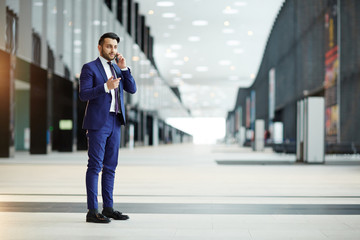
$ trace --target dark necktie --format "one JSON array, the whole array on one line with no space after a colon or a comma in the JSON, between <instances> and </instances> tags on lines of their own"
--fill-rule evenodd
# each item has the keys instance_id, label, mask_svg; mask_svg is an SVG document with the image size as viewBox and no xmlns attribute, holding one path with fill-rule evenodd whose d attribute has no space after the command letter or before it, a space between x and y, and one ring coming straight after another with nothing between
<instances>
[{"instance_id":1,"label":"dark necktie","mask_svg":"<svg viewBox=\"0 0 360 240\"><path fill-rule=\"evenodd\" d=\"M116 114L120 112L119 103L119 94L118 90L119 90L117 87L115 90L114 88L115 96L115 112ZM106 62L109 64L111 72L113 76L113 79L116 79L117 78L115 72L114 68L111 62Z\"/></svg>"}]
</instances>

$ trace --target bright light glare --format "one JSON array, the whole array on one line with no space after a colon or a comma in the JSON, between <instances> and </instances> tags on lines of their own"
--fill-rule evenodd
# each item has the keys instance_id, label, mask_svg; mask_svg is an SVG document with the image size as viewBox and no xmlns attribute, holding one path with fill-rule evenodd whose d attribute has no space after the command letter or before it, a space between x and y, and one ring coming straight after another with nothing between
<instances>
[{"instance_id":1,"label":"bright light glare","mask_svg":"<svg viewBox=\"0 0 360 240\"><path fill-rule=\"evenodd\" d=\"M166 123L172 126L192 135L195 144L215 144L217 140L225 138L225 118L167 118Z\"/></svg>"}]
</instances>

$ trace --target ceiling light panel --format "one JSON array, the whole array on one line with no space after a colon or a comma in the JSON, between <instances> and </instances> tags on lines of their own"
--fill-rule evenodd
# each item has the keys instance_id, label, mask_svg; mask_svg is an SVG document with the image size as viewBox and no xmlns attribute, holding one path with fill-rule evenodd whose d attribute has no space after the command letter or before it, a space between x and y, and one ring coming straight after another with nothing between
<instances>
[{"instance_id":1,"label":"ceiling light panel","mask_svg":"<svg viewBox=\"0 0 360 240\"><path fill-rule=\"evenodd\" d=\"M167 52L165 55L166 58L177 58L178 56L179 55L175 52Z\"/></svg>"},{"instance_id":2,"label":"ceiling light panel","mask_svg":"<svg viewBox=\"0 0 360 240\"><path fill-rule=\"evenodd\" d=\"M195 26L207 26L208 25L208 21L204 20L196 20L192 22L192 25Z\"/></svg>"},{"instance_id":3,"label":"ceiling light panel","mask_svg":"<svg viewBox=\"0 0 360 240\"><path fill-rule=\"evenodd\" d=\"M221 31L225 34L231 34L235 33L235 30L230 28L225 28Z\"/></svg>"},{"instance_id":4,"label":"ceiling light panel","mask_svg":"<svg viewBox=\"0 0 360 240\"><path fill-rule=\"evenodd\" d=\"M184 65L184 61L180 60L176 60L172 63L177 66L181 66Z\"/></svg>"},{"instance_id":5,"label":"ceiling light panel","mask_svg":"<svg viewBox=\"0 0 360 240\"><path fill-rule=\"evenodd\" d=\"M173 50L178 50L182 49L182 45L178 44L173 44L169 47Z\"/></svg>"},{"instance_id":6,"label":"ceiling light panel","mask_svg":"<svg viewBox=\"0 0 360 240\"><path fill-rule=\"evenodd\" d=\"M228 6L223 10L223 14L237 14L238 12L238 10L236 9L234 9L229 6Z\"/></svg>"},{"instance_id":7,"label":"ceiling light panel","mask_svg":"<svg viewBox=\"0 0 360 240\"><path fill-rule=\"evenodd\" d=\"M172 74L179 74L180 72L180 70L178 69L171 69L170 72Z\"/></svg>"},{"instance_id":8,"label":"ceiling light panel","mask_svg":"<svg viewBox=\"0 0 360 240\"><path fill-rule=\"evenodd\" d=\"M159 1L155 4L159 7L171 7L175 5L174 2L170 1Z\"/></svg>"},{"instance_id":9,"label":"ceiling light panel","mask_svg":"<svg viewBox=\"0 0 360 240\"><path fill-rule=\"evenodd\" d=\"M240 45L240 42L237 40L230 40L225 43L229 46L236 46Z\"/></svg>"},{"instance_id":10,"label":"ceiling light panel","mask_svg":"<svg viewBox=\"0 0 360 240\"><path fill-rule=\"evenodd\" d=\"M193 78L193 75L191 74L182 74L182 76L180 76L184 79L189 79Z\"/></svg>"},{"instance_id":11,"label":"ceiling light panel","mask_svg":"<svg viewBox=\"0 0 360 240\"><path fill-rule=\"evenodd\" d=\"M197 68L196 66L196 71L201 72L207 72L208 71L208 67L206 66L198 66Z\"/></svg>"},{"instance_id":12,"label":"ceiling light panel","mask_svg":"<svg viewBox=\"0 0 360 240\"><path fill-rule=\"evenodd\" d=\"M231 61L229 60L221 60L217 63L219 63L219 65L224 66L231 65Z\"/></svg>"},{"instance_id":13,"label":"ceiling light panel","mask_svg":"<svg viewBox=\"0 0 360 240\"><path fill-rule=\"evenodd\" d=\"M176 16L176 14L171 12L166 12L168 13L163 13L162 16L164 18L175 18Z\"/></svg>"},{"instance_id":14,"label":"ceiling light panel","mask_svg":"<svg viewBox=\"0 0 360 240\"><path fill-rule=\"evenodd\" d=\"M200 41L200 37L196 36L190 36L189 38L188 36L188 41L192 42L196 42Z\"/></svg>"}]
</instances>

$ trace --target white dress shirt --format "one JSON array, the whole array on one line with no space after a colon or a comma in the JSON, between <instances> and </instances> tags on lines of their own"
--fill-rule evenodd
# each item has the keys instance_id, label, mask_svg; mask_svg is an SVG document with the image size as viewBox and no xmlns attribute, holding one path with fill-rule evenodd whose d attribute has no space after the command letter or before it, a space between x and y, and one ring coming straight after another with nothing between
<instances>
[{"instance_id":1,"label":"white dress shirt","mask_svg":"<svg viewBox=\"0 0 360 240\"><path fill-rule=\"evenodd\" d=\"M111 66L107 63L110 62L101 56L99 56L99 60L100 59L105 71L108 80L111 76L112 78L112 73L110 67ZM115 94L114 89L109 90L106 83L104 83L104 86L105 92L110 93L112 97L112 99L109 112L115 112ZM121 69L121 71L125 71L128 70L127 68L125 69ZM115 73L116 75L116 72Z\"/></svg>"}]
</instances>

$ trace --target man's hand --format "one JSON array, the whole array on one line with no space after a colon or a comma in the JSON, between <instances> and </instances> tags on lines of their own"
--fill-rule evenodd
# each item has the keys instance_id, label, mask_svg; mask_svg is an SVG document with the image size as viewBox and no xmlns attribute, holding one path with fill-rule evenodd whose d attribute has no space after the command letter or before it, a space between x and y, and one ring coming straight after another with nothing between
<instances>
[{"instance_id":1,"label":"man's hand","mask_svg":"<svg viewBox=\"0 0 360 240\"><path fill-rule=\"evenodd\" d=\"M126 61L125 59L121 54L117 53L116 55L118 59L118 60L117 64L120 69L124 69L128 67L126 65Z\"/></svg>"},{"instance_id":2,"label":"man's hand","mask_svg":"<svg viewBox=\"0 0 360 240\"><path fill-rule=\"evenodd\" d=\"M109 90L118 88L119 84L119 82L121 78L117 78L115 79L112 77L114 76L110 77L106 83Z\"/></svg>"}]
</instances>

